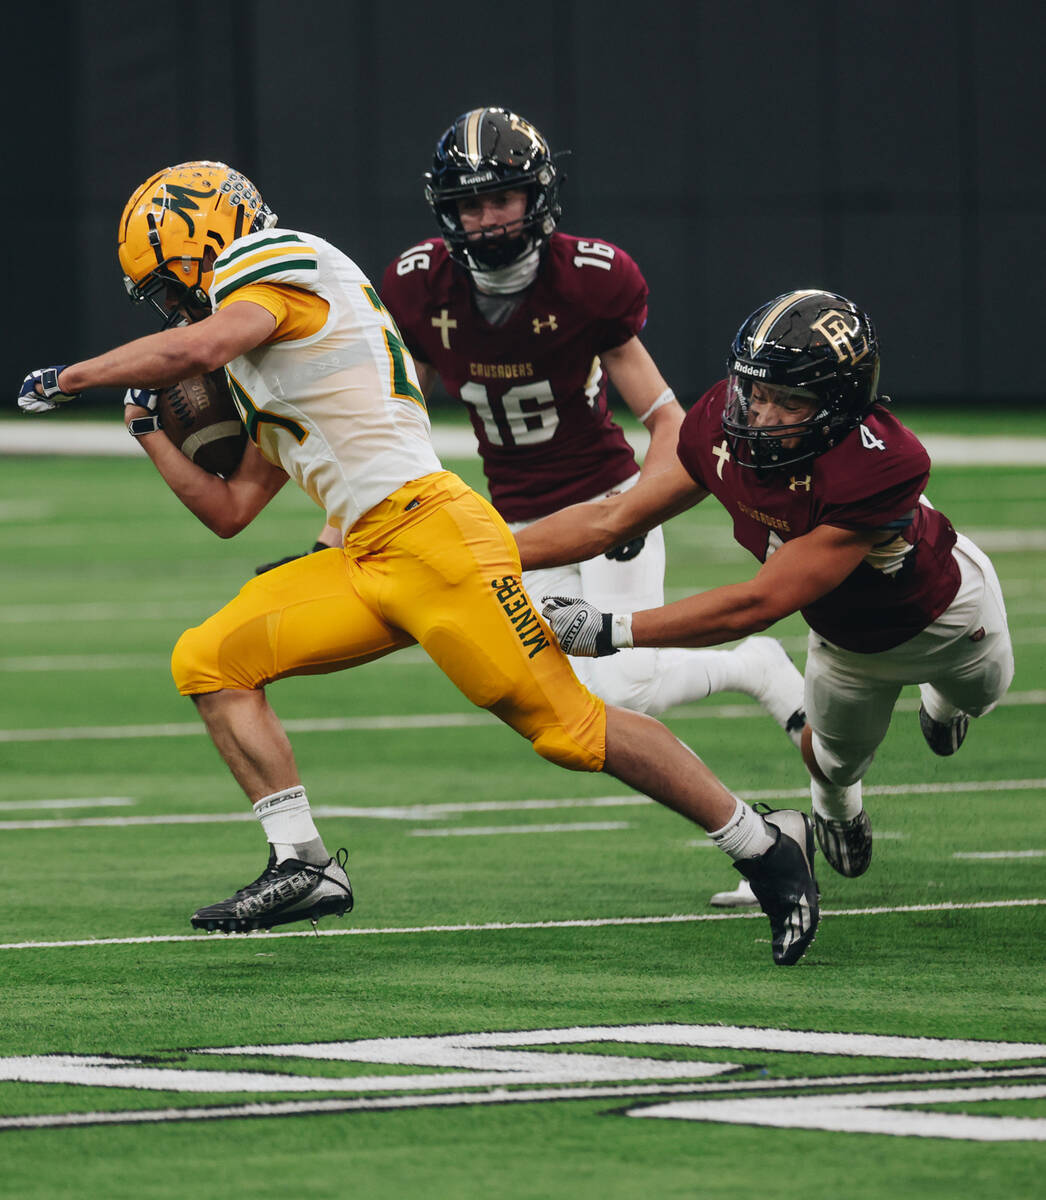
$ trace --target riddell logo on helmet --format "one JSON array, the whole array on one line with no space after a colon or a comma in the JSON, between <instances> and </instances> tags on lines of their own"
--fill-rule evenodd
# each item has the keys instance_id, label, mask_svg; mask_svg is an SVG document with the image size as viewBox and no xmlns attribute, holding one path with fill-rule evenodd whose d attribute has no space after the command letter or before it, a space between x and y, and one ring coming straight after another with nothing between
<instances>
[{"instance_id":1,"label":"riddell logo on helmet","mask_svg":"<svg viewBox=\"0 0 1046 1200\"><path fill-rule=\"evenodd\" d=\"M492 170L489 170L461 178L461 185L472 185L492 181L496 178Z\"/></svg>"},{"instance_id":2,"label":"riddell logo on helmet","mask_svg":"<svg viewBox=\"0 0 1046 1200\"><path fill-rule=\"evenodd\" d=\"M759 378L765 378L769 372L767 368L746 363L739 360L734 360L732 369L734 373L751 376Z\"/></svg>"}]
</instances>

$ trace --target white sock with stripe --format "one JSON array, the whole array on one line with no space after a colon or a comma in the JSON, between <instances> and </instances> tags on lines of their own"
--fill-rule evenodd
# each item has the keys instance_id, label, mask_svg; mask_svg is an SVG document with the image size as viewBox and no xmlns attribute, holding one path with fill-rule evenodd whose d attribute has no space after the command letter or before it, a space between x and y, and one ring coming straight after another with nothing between
<instances>
[{"instance_id":1,"label":"white sock with stripe","mask_svg":"<svg viewBox=\"0 0 1046 1200\"><path fill-rule=\"evenodd\" d=\"M760 814L742 800L737 799L733 816L721 829L709 832L709 836L717 846L735 860L757 857L769 850L776 843L776 837Z\"/></svg>"},{"instance_id":2,"label":"white sock with stripe","mask_svg":"<svg viewBox=\"0 0 1046 1200\"><path fill-rule=\"evenodd\" d=\"M253 805L253 810L259 818L268 840L275 850L277 862L292 858L317 865L326 863L330 856L314 823L305 789L301 784L258 799Z\"/></svg>"}]
</instances>

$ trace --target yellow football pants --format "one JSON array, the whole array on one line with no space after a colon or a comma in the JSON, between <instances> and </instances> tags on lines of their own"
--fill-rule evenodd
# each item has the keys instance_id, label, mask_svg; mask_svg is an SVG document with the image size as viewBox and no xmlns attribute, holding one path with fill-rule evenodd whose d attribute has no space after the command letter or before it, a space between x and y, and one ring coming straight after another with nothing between
<instances>
[{"instance_id":1,"label":"yellow football pants","mask_svg":"<svg viewBox=\"0 0 1046 1200\"><path fill-rule=\"evenodd\" d=\"M372 660L417 641L469 700L490 711L531 741L540 755L571 769L598 771L604 763L606 717L603 702L583 687L522 586L519 557L512 534L492 507L451 472L439 472L408 483L364 515L349 531L343 547L308 555L250 580L231 603L180 638L172 654L172 672L180 693L191 696L226 689L252 690L287 676L337 671Z\"/></svg>"}]
</instances>

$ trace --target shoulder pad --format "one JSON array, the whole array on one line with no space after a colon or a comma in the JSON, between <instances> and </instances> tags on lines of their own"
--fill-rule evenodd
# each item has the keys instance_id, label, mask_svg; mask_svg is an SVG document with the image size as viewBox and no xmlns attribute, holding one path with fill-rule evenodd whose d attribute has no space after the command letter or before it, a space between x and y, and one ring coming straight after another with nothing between
<instances>
[{"instance_id":1,"label":"shoulder pad","mask_svg":"<svg viewBox=\"0 0 1046 1200\"><path fill-rule=\"evenodd\" d=\"M231 243L216 260L210 287L211 299L216 306L239 288L251 283L289 284L313 291L319 276L318 252L313 240L307 235L289 230L275 228L250 234Z\"/></svg>"}]
</instances>

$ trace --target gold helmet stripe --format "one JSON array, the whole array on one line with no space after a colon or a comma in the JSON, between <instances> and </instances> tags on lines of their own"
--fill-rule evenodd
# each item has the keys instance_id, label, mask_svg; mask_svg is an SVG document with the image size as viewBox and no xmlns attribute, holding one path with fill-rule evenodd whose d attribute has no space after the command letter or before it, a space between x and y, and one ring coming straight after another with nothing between
<instances>
[{"instance_id":1,"label":"gold helmet stripe","mask_svg":"<svg viewBox=\"0 0 1046 1200\"><path fill-rule=\"evenodd\" d=\"M474 169L478 167L482 157L480 133L483 118L488 110L483 108L474 110L468 114L465 125L464 136L464 152L470 164Z\"/></svg>"},{"instance_id":2,"label":"gold helmet stripe","mask_svg":"<svg viewBox=\"0 0 1046 1200\"><path fill-rule=\"evenodd\" d=\"M768 312L752 336L750 349L753 354L759 351L768 337L773 326L788 309L804 298L815 295L822 294L820 289L808 289L789 293L781 298Z\"/></svg>"}]
</instances>

